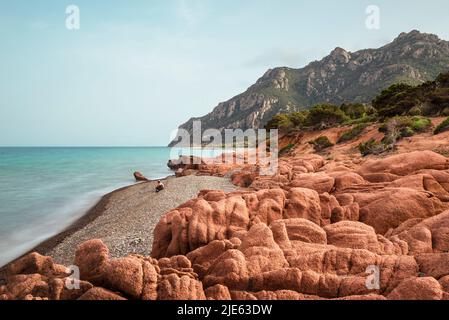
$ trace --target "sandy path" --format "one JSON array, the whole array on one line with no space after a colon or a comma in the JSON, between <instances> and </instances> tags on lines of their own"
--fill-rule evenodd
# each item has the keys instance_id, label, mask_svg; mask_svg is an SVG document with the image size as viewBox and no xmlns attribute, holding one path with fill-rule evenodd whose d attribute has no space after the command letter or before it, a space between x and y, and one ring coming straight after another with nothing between
<instances>
[{"instance_id":1,"label":"sandy path","mask_svg":"<svg viewBox=\"0 0 449 320\"><path fill-rule=\"evenodd\" d=\"M160 193L154 193L155 182L139 184L116 191L104 197L102 201L89 213L91 221L71 232L63 237L53 241L49 240L46 248L39 251L53 257L56 262L66 265L72 264L76 247L82 242L96 238L102 239L109 248L112 257L121 257L131 253L136 253L148 256L151 250L154 228L163 215L174 208L197 196L199 191L207 189L217 189L229 192L236 189L227 178L188 176L180 178L171 177L165 180L166 190Z\"/></svg>"}]
</instances>

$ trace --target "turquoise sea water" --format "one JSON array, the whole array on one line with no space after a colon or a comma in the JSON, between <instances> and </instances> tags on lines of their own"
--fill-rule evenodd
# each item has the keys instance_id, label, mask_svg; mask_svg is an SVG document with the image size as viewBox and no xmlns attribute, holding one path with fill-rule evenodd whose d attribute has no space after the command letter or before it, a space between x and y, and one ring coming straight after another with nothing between
<instances>
[{"instance_id":1,"label":"turquoise sea water","mask_svg":"<svg viewBox=\"0 0 449 320\"><path fill-rule=\"evenodd\" d=\"M0 148L0 267L29 250L43 241L61 231L79 218L105 194L117 189L135 183L132 172L139 171L151 179L161 178L173 174L166 165L169 157L186 152L160 147L151 148Z\"/></svg>"}]
</instances>

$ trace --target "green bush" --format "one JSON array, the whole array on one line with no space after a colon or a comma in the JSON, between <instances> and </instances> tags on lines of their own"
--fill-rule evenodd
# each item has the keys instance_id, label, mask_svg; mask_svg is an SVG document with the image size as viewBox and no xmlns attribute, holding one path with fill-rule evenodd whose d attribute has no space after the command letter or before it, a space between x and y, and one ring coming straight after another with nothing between
<instances>
[{"instance_id":1,"label":"green bush","mask_svg":"<svg viewBox=\"0 0 449 320\"><path fill-rule=\"evenodd\" d=\"M360 124L347 131L338 139L337 143L342 143L350 141L361 135L364 130L368 127L368 124Z\"/></svg>"},{"instance_id":2,"label":"green bush","mask_svg":"<svg viewBox=\"0 0 449 320\"><path fill-rule=\"evenodd\" d=\"M278 114L273 117L268 123L265 128L268 130L274 129L285 130L292 128L293 128L294 124L293 123L287 114Z\"/></svg>"},{"instance_id":3,"label":"green bush","mask_svg":"<svg viewBox=\"0 0 449 320\"><path fill-rule=\"evenodd\" d=\"M362 104L345 103L339 108L351 119L358 119L366 117L366 116L374 114L376 112L374 108L373 107Z\"/></svg>"},{"instance_id":4,"label":"green bush","mask_svg":"<svg viewBox=\"0 0 449 320\"><path fill-rule=\"evenodd\" d=\"M434 132L434 134L438 134L449 130L449 118L445 119L440 125L437 126Z\"/></svg>"},{"instance_id":5,"label":"green bush","mask_svg":"<svg viewBox=\"0 0 449 320\"><path fill-rule=\"evenodd\" d=\"M411 120L410 128L416 133L419 133L427 131L432 125L432 123L430 119L421 117L413 117Z\"/></svg>"},{"instance_id":6,"label":"green bush","mask_svg":"<svg viewBox=\"0 0 449 320\"><path fill-rule=\"evenodd\" d=\"M417 86L413 86L403 83L395 84L384 90L372 101L372 105L377 111L378 115L382 118L407 115L414 116L422 115L425 116L431 116L441 115L446 107L449 107L449 73L444 73L439 75L435 81L429 81Z\"/></svg>"},{"instance_id":7,"label":"green bush","mask_svg":"<svg viewBox=\"0 0 449 320\"><path fill-rule=\"evenodd\" d=\"M333 144L332 144L327 136L322 136L311 142L309 143L313 145L316 152L320 152L324 150L333 146L335 145Z\"/></svg>"},{"instance_id":8,"label":"green bush","mask_svg":"<svg viewBox=\"0 0 449 320\"><path fill-rule=\"evenodd\" d=\"M307 125L314 127L318 129L324 129L332 127L340 124L350 119L338 106L327 104L321 104L323 105L318 105L312 108L309 112L307 119Z\"/></svg>"},{"instance_id":9,"label":"green bush","mask_svg":"<svg viewBox=\"0 0 449 320\"><path fill-rule=\"evenodd\" d=\"M279 155L284 155L288 153L294 149L295 145L295 144L290 143L292 144L288 144L287 146L283 148L279 151Z\"/></svg>"},{"instance_id":10,"label":"green bush","mask_svg":"<svg viewBox=\"0 0 449 320\"><path fill-rule=\"evenodd\" d=\"M367 156L371 154L376 155L382 154L383 152L387 151L388 147L385 144L378 142L374 139L370 139L370 140L366 142L359 145L359 149L360 153L364 156Z\"/></svg>"},{"instance_id":11,"label":"green bush","mask_svg":"<svg viewBox=\"0 0 449 320\"><path fill-rule=\"evenodd\" d=\"M427 131L432 125L431 120L427 118L420 117L397 116L387 120L380 126L379 131L387 135L395 132L399 132L398 136L411 136L417 133L421 133Z\"/></svg>"},{"instance_id":12,"label":"green bush","mask_svg":"<svg viewBox=\"0 0 449 320\"><path fill-rule=\"evenodd\" d=\"M304 127L307 120L308 115L308 111L303 111L301 112L296 112L289 115L289 118L290 120L293 124L295 128L299 128L299 129Z\"/></svg>"}]
</instances>

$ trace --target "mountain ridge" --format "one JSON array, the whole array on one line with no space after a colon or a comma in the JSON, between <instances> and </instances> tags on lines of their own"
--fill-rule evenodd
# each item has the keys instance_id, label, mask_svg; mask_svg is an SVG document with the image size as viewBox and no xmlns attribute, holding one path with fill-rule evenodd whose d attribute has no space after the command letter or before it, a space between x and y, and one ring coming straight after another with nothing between
<instances>
[{"instance_id":1,"label":"mountain ridge","mask_svg":"<svg viewBox=\"0 0 449 320\"><path fill-rule=\"evenodd\" d=\"M437 35L424 33L414 30L408 33L403 32L391 42L379 48L362 49L355 52L350 52L340 47L335 48L331 53L320 60L312 61L304 67L299 69L284 67L270 69L244 92L224 102L219 103L210 113L202 117L192 118L178 128L193 132L193 121L201 120L202 131L213 128L221 130L226 129L246 129L263 127L275 114L286 113L308 109L313 106L320 103L340 104L346 102L369 103L380 91L397 82L402 82L415 85L434 79L439 73L449 70L449 42L441 39ZM176 139L170 145L176 144Z\"/></svg>"}]
</instances>

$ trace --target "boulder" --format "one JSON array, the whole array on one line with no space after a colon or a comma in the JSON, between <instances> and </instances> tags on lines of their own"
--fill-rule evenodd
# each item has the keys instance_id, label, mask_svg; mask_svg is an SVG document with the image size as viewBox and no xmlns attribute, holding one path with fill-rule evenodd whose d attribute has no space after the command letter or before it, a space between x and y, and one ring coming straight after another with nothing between
<instances>
[{"instance_id":1,"label":"boulder","mask_svg":"<svg viewBox=\"0 0 449 320\"><path fill-rule=\"evenodd\" d=\"M81 296L78 300L100 300L104 301L111 300L117 301L126 300L125 298L109 290L103 288L97 287L91 289Z\"/></svg>"},{"instance_id":2,"label":"boulder","mask_svg":"<svg viewBox=\"0 0 449 320\"><path fill-rule=\"evenodd\" d=\"M387 297L390 300L441 300L443 296L443 291L441 286L438 281L430 277L425 278L413 278L407 279L400 283Z\"/></svg>"},{"instance_id":3,"label":"boulder","mask_svg":"<svg viewBox=\"0 0 449 320\"><path fill-rule=\"evenodd\" d=\"M83 243L79 245L75 253L75 265L79 267L80 271L80 277L84 280L90 282L94 284L102 284L104 273L106 268L108 264L109 256L109 250L105 244L101 240L95 239Z\"/></svg>"},{"instance_id":4,"label":"boulder","mask_svg":"<svg viewBox=\"0 0 449 320\"><path fill-rule=\"evenodd\" d=\"M144 175L139 172L134 172L134 177L137 182L148 182L151 181L144 176Z\"/></svg>"}]
</instances>

